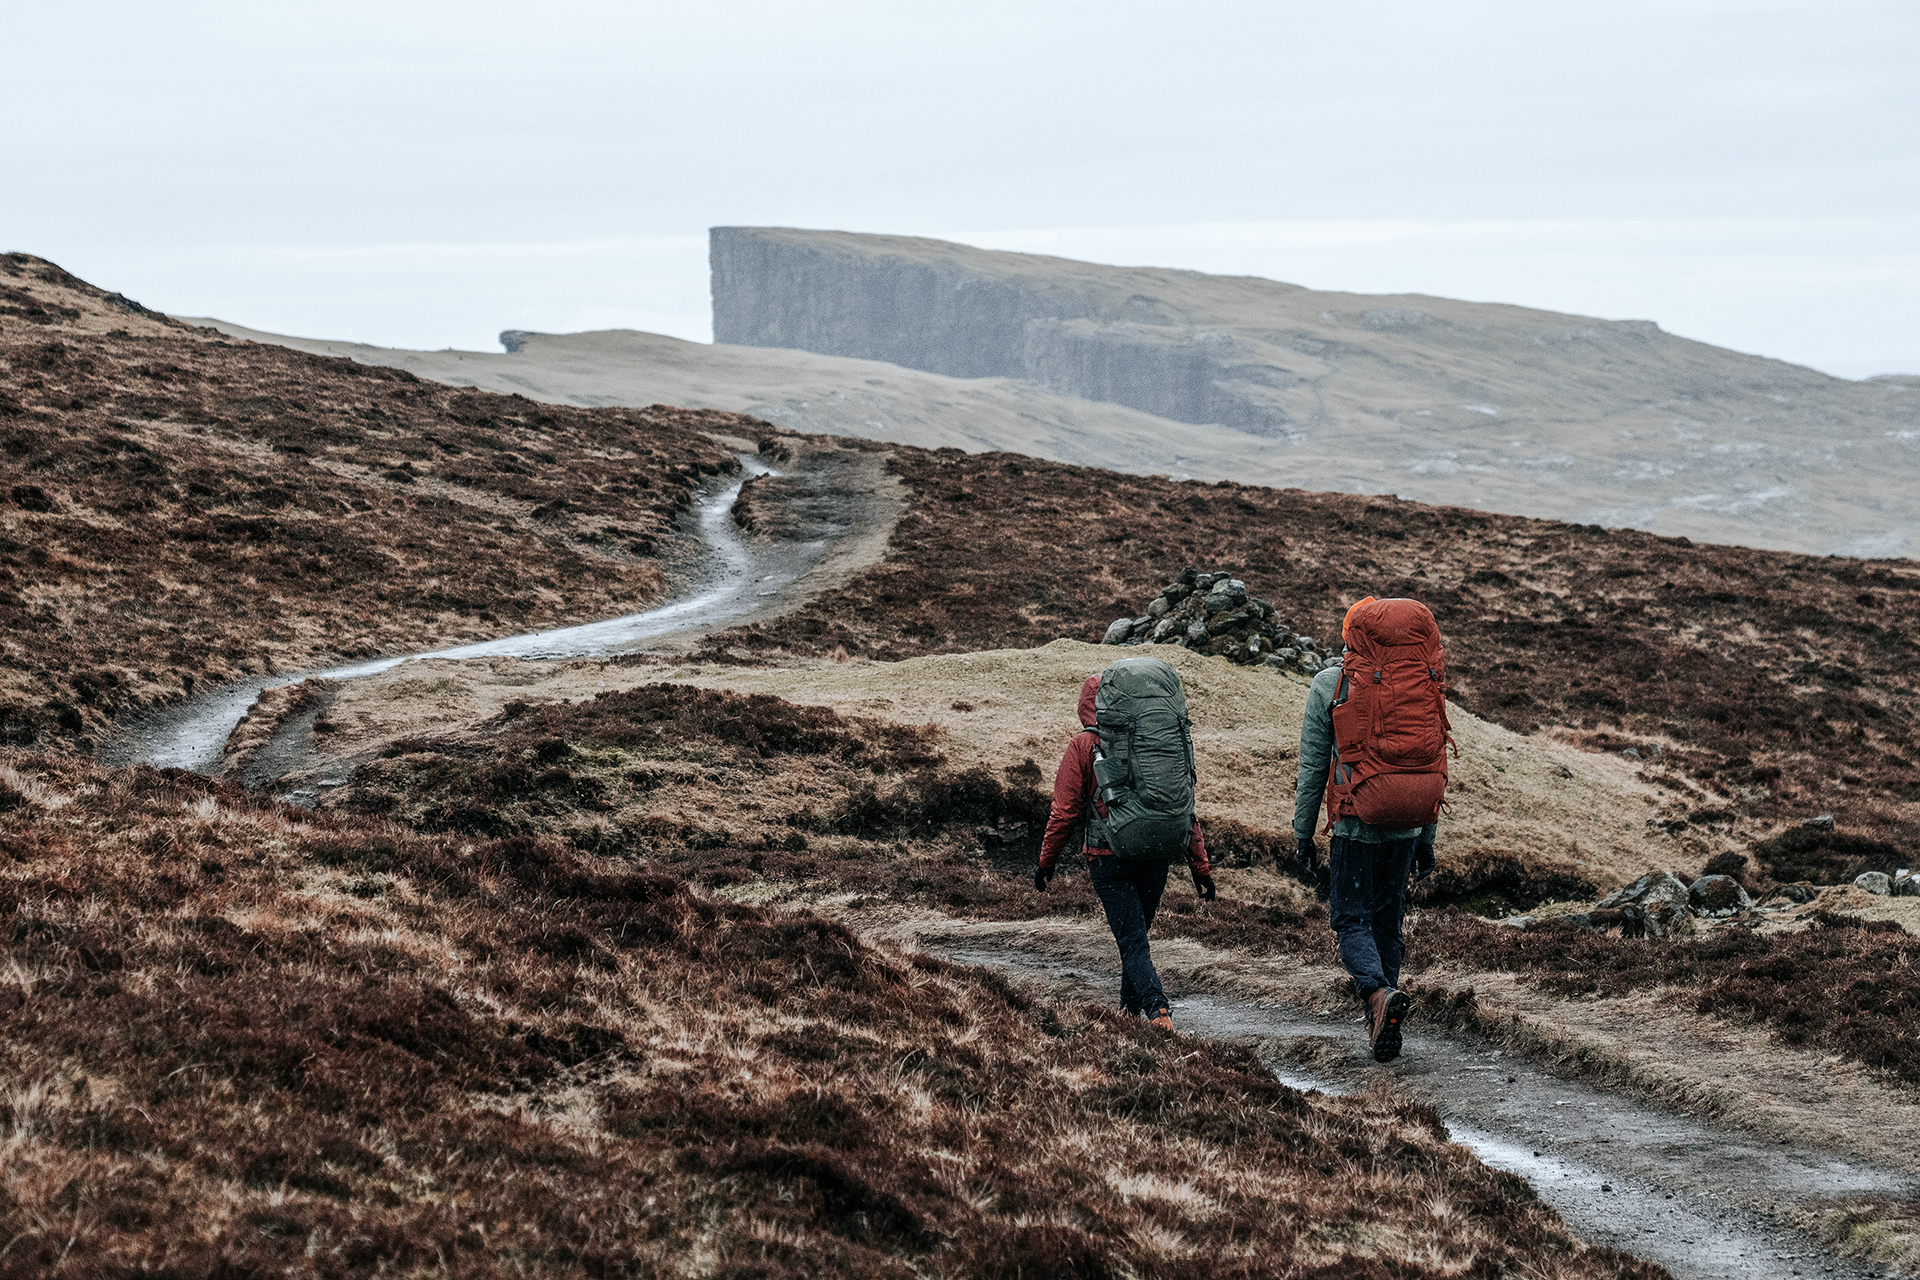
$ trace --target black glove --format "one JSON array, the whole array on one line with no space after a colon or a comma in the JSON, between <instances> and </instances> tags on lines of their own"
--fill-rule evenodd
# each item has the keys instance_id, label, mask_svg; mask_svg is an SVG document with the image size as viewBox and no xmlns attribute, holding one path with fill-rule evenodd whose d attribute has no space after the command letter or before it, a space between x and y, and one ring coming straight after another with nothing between
<instances>
[{"instance_id":1,"label":"black glove","mask_svg":"<svg viewBox=\"0 0 1920 1280\"><path fill-rule=\"evenodd\" d=\"M1033 882L1036 890L1043 893L1048 891L1049 885L1055 874L1055 867L1043 867L1036 870Z\"/></svg>"},{"instance_id":2,"label":"black glove","mask_svg":"<svg viewBox=\"0 0 1920 1280\"><path fill-rule=\"evenodd\" d=\"M1416 884L1431 875L1435 869L1435 851L1433 845L1422 845L1415 850L1411 873L1411 881Z\"/></svg>"},{"instance_id":3,"label":"black glove","mask_svg":"<svg viewBox=\"0 0 1920 1280\"><path fill-rule=\"evenodd\" d=\"M1215 883L1211 875L1206 875L1194 873L1192 878L1195 886L1197 895L1201 900L1210 902L1216 900L1217 894Z\"/></svg>"},{"instance_id":4,"label":"black glove","mask_svg":"<svg viewBox=\"0 0 1920 1280\"><path fill-rule=\"evenodd\" d=\"M1316 881L1316 866L1318 854L1317 847L1311 839L1298 840L1294 858L1296 875L1304 884L1313 885Z\"/></svg>"}]
</instances>

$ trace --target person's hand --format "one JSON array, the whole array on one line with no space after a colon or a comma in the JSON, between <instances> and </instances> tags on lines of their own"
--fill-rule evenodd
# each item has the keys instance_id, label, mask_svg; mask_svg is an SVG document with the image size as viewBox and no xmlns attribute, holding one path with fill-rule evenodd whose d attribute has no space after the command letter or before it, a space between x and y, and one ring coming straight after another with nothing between
<instances>
[{"instance_id":1,"label":"person's hand","mask_svg":"<svg viewBox=\"0 0 1920 1280\"><path fill-rule=\"evenodd\" d=\"M1055 874L1055 867L1042 867L1036 870L1033 882L1036 890L1043 893L1048 891L1049 885Z\"/></svg>"},{"instance_id":2,"label":"person's hand","mask_svg":"<svg viewBox=\"0 0 1920 1280\"><path fill-rule=\"evenodd\" d=\"M1316 845L1311 839L1298 840L1294 856L1295 867L1298 878L1310 885L1315 883L1318 852Z\"/></svg>"},{"instance_id":3,"label":"person's hand","mask_svg":"<svg viewBox=\"0 0 1920 1280\"><path fill-rule=\"evenodd\" d=\"M1435 853L1433 845L1423 845L1416 849L1412 866L1411 881L1416 884L1431 875L1435 869Z\"/></svg>"},{"instance_id":4,"label":"person's hand","mask_svg":"<svg viewBox=\"0 0 1920 1280\"><path fill-rule=\"evenodd\" d=\"M1198 897L1202 900L1210 902L1216 900L1217 894L1215 883L1211 875L1205 875L1195 872L1192 877Z\"/></svg>"}]
</instances>

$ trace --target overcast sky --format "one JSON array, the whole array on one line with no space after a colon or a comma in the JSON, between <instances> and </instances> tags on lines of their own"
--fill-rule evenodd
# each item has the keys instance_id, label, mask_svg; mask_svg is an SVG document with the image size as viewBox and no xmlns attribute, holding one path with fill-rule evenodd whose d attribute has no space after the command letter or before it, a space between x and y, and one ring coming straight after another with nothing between
<instances>
[{"instance_id":1,"label":"overcast sky","mask_svg":"<svg viewBox=\"0 0 1920 1280\"><path fill-rule=\"evenodd\" d=\"M36 253L155 307L293 333L410 346L494 349L498 330L636 327L707 339L705 228L717 224L771 224L927 235L1105 261L1263 275L1316 287L1506 301L1615 318L1654 318L1676 333L1853 375L1920 369L1920 4L1908 3L1445 3L971 3L941 7L884 3L167 3L8 3L0 247Z\"/></svg>"}]
</instances>

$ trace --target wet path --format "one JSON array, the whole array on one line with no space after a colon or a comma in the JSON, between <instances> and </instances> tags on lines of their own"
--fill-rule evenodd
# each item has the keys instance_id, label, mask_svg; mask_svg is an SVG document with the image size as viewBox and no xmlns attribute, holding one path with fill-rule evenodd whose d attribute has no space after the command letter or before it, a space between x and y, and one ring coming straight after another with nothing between
<instances>
[{"instance_id":1,"label":"wet path","mask_svg":"<svg viewBox=\"0 0 1920 1280\"><path fill-rule=\"evenodd\" d=\"M102 763L117 767L141 763L206 772L217 770L228 736L262 691L316 677L345 680L376 674L415 658L488 658L554 659L602 656L635 648L647 641L681 631L719 627L756 611L804 572L810 556L757 554L739 534L730 513L746 479L774 473L754 456L743 454L741 477L698 500L687 523L705 551L689 592L663 606L623 617L449 648L318 670L256 678L223 687L129 723L124 734L99 752Z\"/></svg>"},{"instance_id":2,"label":"wet path","mask_svg":"<svg viewBox=\"0 0 1920 1280\"><path fill-rule=\"evenodd\" d=\"M1402 1059L1382 1068L1365 1053L1362 1024L1194 993L1176 1001L1174 1017L1183 1031L1218 1039L1257 1039L1278 1079L1295 1087L1337 1093L1356 1091L1391 1077L1394 1089L1434 1105L1456 1139L1490 1165L1525 1178L1580 1236L1658 1263L1682 1280L1786 1280L1798 1276L1866 1277L1886 1274L1878 1268L1840 1258L1803 1233L1783 1226L1764 1211L1832 1195L1912 1196L1912 1180L1819 1150L1763 1140L1576 1081L1564 1080L1471 1041L1423 1030L1416 1019L1408 1027ZM944 945L929 937L925 943L947 959L1047 979L1063 994L1106 1001L1108 974L1083 972L1038 954L971 941Z\"/></svg>"}]
</instances>

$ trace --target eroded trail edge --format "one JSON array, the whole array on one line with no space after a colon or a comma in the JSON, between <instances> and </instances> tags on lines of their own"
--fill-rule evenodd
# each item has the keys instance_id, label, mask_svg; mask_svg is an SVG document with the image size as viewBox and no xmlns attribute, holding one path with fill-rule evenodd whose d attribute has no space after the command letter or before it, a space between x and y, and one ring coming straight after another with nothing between
<instances>
[{"instance_id":1,"label":"eroded trail edge","mask_svg":"<svg viewBox=\"0 0 1920 1280\"><path fill-rule=\"evenodd\" d=\"M1278 1079L1297 1088L1339 1094L1383 1087L1412 1095L1436 1107L1453 1136L1487 1164L1524 1178L1571 1227L1593 1242L1619 1248L1665 1267L1680 1280L1783 1280L1811 1274L1862 1278L1886 1274L1880 1268L1840 1257L1803 1232L1784 1225L1771 1214L1808 1200L1845 1195L1913 1196L1916 1187L1910 1178L1813 1148L1766 1140L1661 1109L1586 1083L1561 1079L1500 1051L1419 1027L1417 1014L1408 1027L1403 1058L1384 1068L1367 1058L1360 1024L1284 1006L1192 993L1177 998L1174 1016L1183 1033L1255 1042ZM927 936L921 944L944 958L1044 982L1055 997L1108 1000L1107 976L1078 959L1065 960L980 939Z\"/></svg>"}]
</instances>

